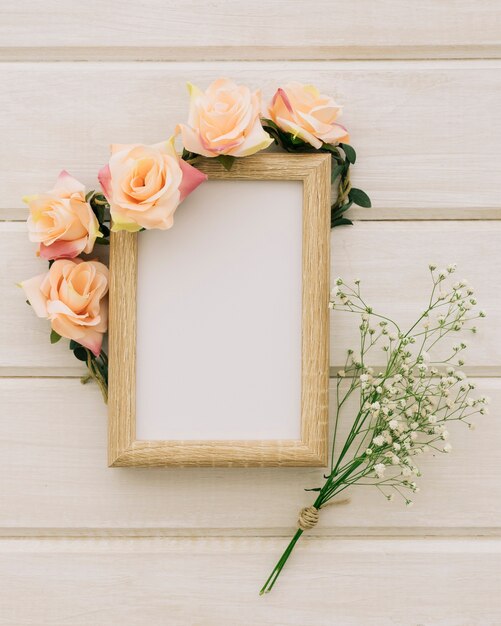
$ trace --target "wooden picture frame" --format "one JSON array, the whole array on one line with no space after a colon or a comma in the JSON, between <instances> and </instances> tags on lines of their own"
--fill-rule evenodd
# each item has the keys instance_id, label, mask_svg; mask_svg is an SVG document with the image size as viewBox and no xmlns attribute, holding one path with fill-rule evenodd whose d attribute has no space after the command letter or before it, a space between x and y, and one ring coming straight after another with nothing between
<instances>
[{"instance_id":1,"label":"wooden picture frame","mask_svg":"<svg viewBox=\"0 0 501 626\"><path fill-rule=\"evenodd\" d=\"M139 466L326 466L327 460L329 357L329 316L330 180L331 157L327 154L286 154L268 153L237 159L229 172L217 160L200 158L194 164L212 179L235 180L287 180L302 181L303 189L302 233L302 260L301 415L300 438L288 440L220 440L216 441L172 440L136 440L136 298L138 255L137 233L120 232L112 233L110 249L109 368L109 467Z\"/></svg>"}]
</instances>

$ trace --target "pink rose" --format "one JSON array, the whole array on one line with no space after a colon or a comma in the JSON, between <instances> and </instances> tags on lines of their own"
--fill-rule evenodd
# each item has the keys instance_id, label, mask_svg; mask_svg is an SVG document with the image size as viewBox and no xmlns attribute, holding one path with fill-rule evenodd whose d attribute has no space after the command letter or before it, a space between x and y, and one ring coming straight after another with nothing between
<instances>
[{"instance_id":1,"label":"pink rose","mask_svg":"<svg viewBox=\"0 0 501 626\"><path fill-rule=\"evenodd\" d=\"M349 143L349 135L347 129L336 121L342 107L336 104L332 98L320 94L317 88L312 85L304 85L297 82L293 82L277 90L268 109L271 120L281 129L310 144L317 149L321 147L322 143L335 144L341 142Z\"/></svg>"},{"instance_id":2,"label":"pink rose","mask_svg":"<svg viewBox=\"0 0 501 626\"><path fill-rule=\"evenodd\" d=\"M54 262L48 272L22 282L21 286L38 317L49 319L53 330L63 337L73 340L92 351L96 356L100 354L103 336L107 329L107 308L108 268L98 261L84 261L80 259L61 259Z\"/></svg>"},{"instance_id":3,"label":"pink rose","mask_svg":"<svg viewBox=\"0 0 501 626\"><path fill-rule=\"evenodd\" d=\"M188 125L181 124L177 127L181 132L184 147L187 151L210 157L225 155L240 157L251 155L269 146L273 140L264 130L260 120L261 98L259 90L252 93L248 87L238 85L227 79L219 79L212 83L205 92L188 83L190 98L190 107Z\"/></svg>"},{"instance_id":4,"label":"pink rose","mask_svg":"<svg viewBox=\"0 0 501 626\"><path fill-rule=\"evenodd\" d=\"M142 229L169 229L173 224L174 214L180 202L200 184L207 179L207 176L177 156L172 139L155 145L132 144L128 145L112 145L110 162L99 173L98 177L106 197L110 205L114 231L123 230L134 232Z\"/></svg>"},{"instance_id":5,"label":"pink rose","mask_svg":"<svg viewBox=\"0 0 501 626\"><path fill-rule=\"evenodd\" d=\"M99 231L99 223L90 206L85 200L85 189L83 185L63 170L58 177L54 189L46 193L30 196L23 198L29 207L30 215L27 221L30 241L39 243L39 249L38 253L43 259L74 258L83 252L88 253L92 252L96 238L101 235Z\"/></svg>"}]
</instances>

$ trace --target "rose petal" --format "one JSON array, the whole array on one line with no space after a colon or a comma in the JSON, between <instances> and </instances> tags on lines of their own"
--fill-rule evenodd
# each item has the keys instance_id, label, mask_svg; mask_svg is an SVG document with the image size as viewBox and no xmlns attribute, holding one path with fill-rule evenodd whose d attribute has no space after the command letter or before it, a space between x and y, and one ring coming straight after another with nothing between
<instances>
[{"instance_id":1,"label":"rose petal","mask_svg":"<svg viewBox=\"0 0 501 626\"><path fill-rule=\"evenodd\" d=\"M293 113L293 109L289 99L286 92L281 88L279 88L275 94L272 100L272 105L275 105L278 99L282 99L281 100L287 109L290 113Z\"/></svg>"},{"instance_id":2,"label":"rose petal","mask_svg":"<svg viewBox=\"0 0 501 626\"><path fill-rule=\"evenodd\" d=\"M182 171L182 180L179 189L181 202L195 189L202 183L208 179L208 176L182 159L180 159L179 164Z\"/></svg>"},{"instance_id":3,"label":"rose petal","mask_svg":"<svg viewBox=\"0 0 501 626\"><path fill-rule=\"evenodd\" d=\"M274 141L263 128L260 119L257 118L250 132L239 146L229 151L228 154L237 157L245 157L253 154L268 147Z\"/></svg>"},{"instance_id":4,"label":"rose petal","mask_svg":"<svg viewBox=\"0 0 501 626\"><path fill-rule=\"evenodd\" d=\"M209 157L217 156L218 152L211 151L205 148L200 140L199 133L184 124L179 124L177 128L179 129L182 135L182 142L185 149L190 152Z\"/></svg>"},{"instance_id":5,"label":"rose petal","mask_svg":"<svg viewBox=\"0 0 501 626\"><path fill-rule=\"evenodd\" d=\"M136 222L131 219L129 219L122 215L117 211L113 209L113 205L112 204L111 209L112 226L111 229L114 232L118 232L124 230L128 232L136 232L140 231L142 227Z\"/></svg>"},{"instance_id":6,"label":"rose petal","mask_svg":"<svg viewBox=\"0 0 501 626\"><path fill-rule=\"evenodd\" d=\"M111 173L110 168L108 163L98 172L98 179L101 185L104 194L106 198L107 198L109 202L112 196L111 177Z\"/></svg>"},{"instance_id":7,"label":"rose petal","mask_svg":"<svg viewBox=\"0 0 501 626\"><path fill-rule=\"evenodd\" d=\"M85 193L85 186L69 174L66 170L62 170L57 178L55 186L53 191L63 190L69 193L70 195L74 193Z\"/></svg>"},{"instance_id":8,"label":"rose petal","mask_svg":"<svg viewBox=\"0 0 501 626\"><path fill-rule=\"evenodd\" d=\"M59 240L52 243L49 247L40 242L39 253L41 258L49 260L62 259L62 258L73 259L83 252L87 244L88 238L84 237L78 240L70 241Z\"/></svg>"},{"instance_id":9,"label":"rose petal","mask_svg":"<svg viewBox=\"0 0 501 626\"><path fill-rule=\"evenodd\" d=\"M322 142L313 135L298 125L287 120L283 118L277 118L277 123L283 130L292 134L293 136L298 137L318 149L322 146Z\"/></svg>"},{"instance_id":10,"label":"rose petal","mask_svg":"<svg viewBox=\"0 0 501 626\"><path fill-rule=\"evenodd\" d=\"M55 332L68 339L73 340L92 351L95 356L99 356L101 349L103 338L103 333L97 331L91 328L75 326L68 321L63 315L52 320L51 325Z\"/></svg>"},{"instance_id":11,"label":"rose petal","mask_svg":"<svg viewBox=\"0 0 501 626\"><path fill-rule=\"evenodd\" d=\"M36 315L41 318L48 318L47 305L47 300L41 290L41 286L46 277L46 274L42 274L22 282L20 284Z\"/></svg>"}]
</instances>

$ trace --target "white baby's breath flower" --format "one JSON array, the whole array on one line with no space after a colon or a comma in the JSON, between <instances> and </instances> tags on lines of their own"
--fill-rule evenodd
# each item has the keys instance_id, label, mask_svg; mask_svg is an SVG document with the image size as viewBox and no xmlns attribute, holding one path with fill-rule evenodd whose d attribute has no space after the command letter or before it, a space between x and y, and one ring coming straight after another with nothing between
<instances>
[{"instance_id":1,"label":"white baby's breath flower","mask_svg":"<svg viewBox=\"0 0 501 626\"><path fill-rule=\"evenodd\" d=\"M362 397L360 409L352 430L356 438L356 455L360 456L357 443L367 435L369 442L363 450L364 462L374 483L415 492L419 491L411 476L421 476L420 471L413 461L431 449L447 453L452 450L446 425L449 420L460 420L473 430L474 424L470 419L474 414L487 412L485 397L474 399L467 396L474 386L460 369L465 361L459 357L467 347L461 337L452 350L435 357L434 346L437 340L459 331L474 331L470 321L486 314L475 312L476 300L472 290L463 279L452 284L451 276L456 270L456 264L450 264L437 271L437 266L431 262L433 294L426 309L422 311L418 321L406 334L390 321L382 318L361 298L358 280L354 289L337 278L331 294L334 310L341 305L361 314L359 325L362 341L355 360L353 350L349 351L345 368L337 373L341 379L355 372L358 377L353 379L351 392L356 390ZM387 365L376 374L366 364L368 350L377 343L376 350L383 349ZM412 501L405 497L406 504L410 506ZM438 440L442 440L442 446L437 446ZM393 495L385 495L391 501Z\"/></svg>"}]
</instances>

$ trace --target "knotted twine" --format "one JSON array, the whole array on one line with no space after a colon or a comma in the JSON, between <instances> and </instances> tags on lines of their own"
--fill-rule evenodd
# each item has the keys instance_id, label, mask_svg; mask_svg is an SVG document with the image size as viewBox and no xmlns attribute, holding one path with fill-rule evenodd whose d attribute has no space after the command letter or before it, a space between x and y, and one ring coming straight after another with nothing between
<instances>
[{"instance_id":1,"label":"knotted twine","mask_svg":"<svg viewBox=\"0 0 501 626\"><path fill-rule=\"evenodd\" d=\"M309 530L315 527L318 522L319 518L319 509L314 506L309 506L301 509L299 515L297 523L299 528L304 531ZM342 500L333 501L326 504L335 504L339 505L348 503L350 499L344 499Z\"/></svg>"}]
</instances>

